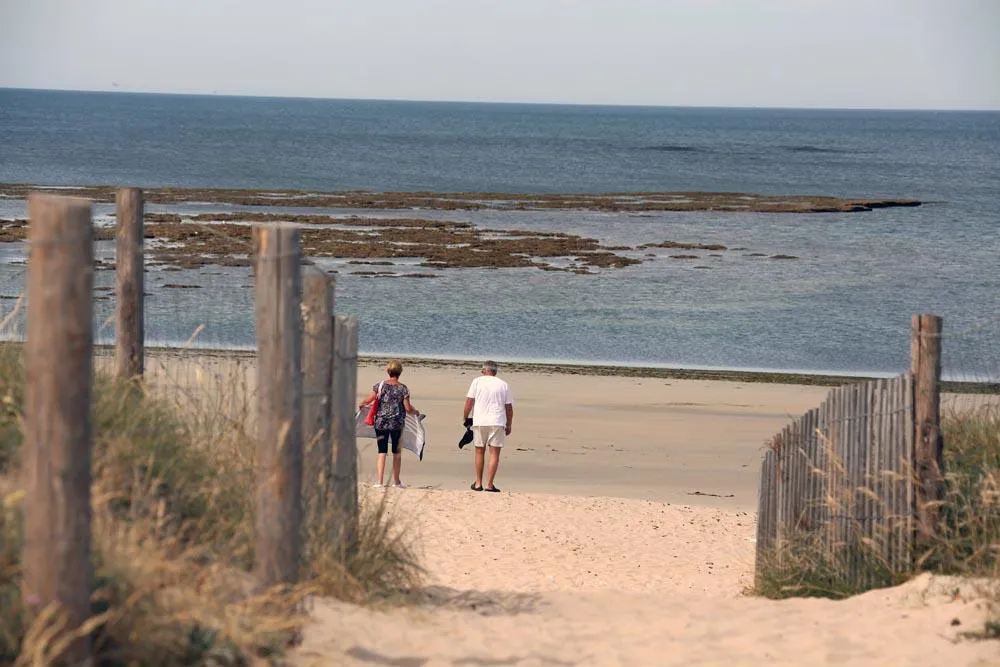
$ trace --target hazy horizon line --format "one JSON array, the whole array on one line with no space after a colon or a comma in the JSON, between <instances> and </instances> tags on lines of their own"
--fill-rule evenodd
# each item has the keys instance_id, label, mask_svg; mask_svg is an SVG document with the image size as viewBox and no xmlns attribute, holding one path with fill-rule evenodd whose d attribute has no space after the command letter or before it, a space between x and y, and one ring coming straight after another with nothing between
<instances>
[{"instance_id":1,"label":"hazy horizon line","mask_svg":"<svg viewBox=\"0 0 1000 667\"><path fill-rule=\"evenodd\" d=\"M468 99L397 98L391 97L351 97L299 95L272 95L229 92L129 90L118 88L57 88L10 86L0 86L0 90L39 92L85 93L102 94L178 96L191 97L221 97L255 99L378 102L444 104L465 104L533 106L592 107L667 109L786 110L819 111L950 112L991 113L1000 112L1000 107L965 107L961 106L923 107L831 106L749 105L651 104L618 103L602 102L576 102Z\"/></svg>"}]
</instances>

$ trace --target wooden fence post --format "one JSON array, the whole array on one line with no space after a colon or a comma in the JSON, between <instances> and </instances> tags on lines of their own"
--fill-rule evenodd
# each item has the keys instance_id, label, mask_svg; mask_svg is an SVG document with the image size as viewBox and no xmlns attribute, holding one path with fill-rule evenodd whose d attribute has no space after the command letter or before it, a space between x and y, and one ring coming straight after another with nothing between
<instances>
[{"instance_id":1,"label":"wooden fence post","mask_svg":"<svg viewBox=\"0 0 1000 667\"><path fill-rule=\"evenodd\" d=\"M303 437L305 452L303 483L303 498L309 521L322 520L326 493L331 473L331 437L333 322L333 292L330 279L320 270L309 266L303 280Z\"/></svg>"},{"instance_id":2,"label":"wooden fence post","mask_svg":"<svg viewBox=\"0 0 1000 667\"><path fill-rule=\"evenodd\" d=\"M144 371L144 321L143 192L136 188L123 188L117 192L116 233L117 313L116 342L116 377L120 379L130 379L142 376Z\"/></svg>"},{"instance_id":3,"label":"wooden fence post","mask_svg":"<svg viewBox=\"0 0 1000 667\"><path fill-rule=\"evenodd\" d=\"M25 541L23 551L23 597L30 612L37 614L51 604L59 605L65 616L67 632L75 631L90 617L91 572L91 457L92 429L90 416L93 375L93 236L91 206L88 200L31 195L28 202L30 219L29 236L27 339L25 348L26 378L23 463L25 491ZM90 638L82 637L71 644L61 658L69 664L81 664L90 658Z\"/></svg>"},{"instance_id":4,"label":"wooden fence post","mask_svg":"<svg viewBox=\"0 0 1000 667\"><path fill-rule=\"evenodd\" d=\"M345 550L353 549L357 538L359 507L357 485L357 459L356 428L358 323L354 316L336 315L334 329L333 412L333 461L332 492L336 505L337 525L330 526L334 536L339 538Z\"/></svg>"},{"instance_id":5,"label":"wooden fence post","mask_svg":"<svg viewBox=\"0 0 1000 667\"><path fill-rule=\"evenodd\" d=\"M915 508L917 515L918 538L923 542L934 534L938 518L938 502L942 497L943 445L940 426L940 395L942 318L931 314L913 315L911 326L911 370L913 379L914 433L914 472L916 476Z\"/></svg>"},{"instance_id":6,"label":"wooden fence post","mask_svg":"<svg viewBox=\"0 0 1000 667\"><path fill-rule=\"evenodd\" d=\"M257 493L255 523L255 573L261 584L267 586L297 581L301 550L302 480L302 386L301 363L302 334L301 305L301 254L299 234L295 229L270 226L255 229L258 251L256 262L255 297L259 385L258 400Z\"/></svg>"}]
</instances>

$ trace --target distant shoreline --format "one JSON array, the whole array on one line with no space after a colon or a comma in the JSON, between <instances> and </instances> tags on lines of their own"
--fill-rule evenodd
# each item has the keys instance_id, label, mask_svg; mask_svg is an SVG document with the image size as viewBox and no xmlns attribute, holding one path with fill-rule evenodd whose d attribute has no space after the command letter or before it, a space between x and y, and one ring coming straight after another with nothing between
<instances>
[{"instance_id":1,"label":"distant shoreline","mask_svg":"<svg viewBox=\"0 0 1000 667\"><path fill-rule=\"evenodd\" d=\"M889 376L886 374L847 374L757 370L721 369L695 369L656 367L609 363L507 361L499 360L501 372L591 376L648 378L816 386L837 386ZM359 353L358 359L361 366L377 366L392 358L398 359L405 366L479 371L481 360L428 357L411 357L386 353L375 354ZM230 357L254 359L257 351L250 349L150 347L146 347L148 355ZM942 388L945 392L971 394L1000 394L1000 383L943 381ZM111 346L97 346L100 350L109 351Z\"/></svg>"},{"instance_id":2,"label":"distant shoreline","mask_svg":"<svg viewBox=\"0 0 1000 667\"><path fill-rule=\"evenodd\" d=\"M837 386L891 376L884 373L863 374L729 369L701 369L658 367L609 363L522 361L505 361L500 359L501 372L565 375L691 380L810 386ZM470 371L478 371L482 361L441 357L416 357L386 353L358 353L359 366L366 367L378 366L391 358L397 359L405 366ZM146 349L147 358L164 357L168 358L201 357L224 359L256 359L256 350L244 348L173 347L148 345ZM1000 394L1000 382L944 381L941 389L947 393L970 394ZM108 344L95 344L95 356L110 357L114 346ZM0 341L0 349L23 345L17 341Z\"/></svg>"}]
</instances>

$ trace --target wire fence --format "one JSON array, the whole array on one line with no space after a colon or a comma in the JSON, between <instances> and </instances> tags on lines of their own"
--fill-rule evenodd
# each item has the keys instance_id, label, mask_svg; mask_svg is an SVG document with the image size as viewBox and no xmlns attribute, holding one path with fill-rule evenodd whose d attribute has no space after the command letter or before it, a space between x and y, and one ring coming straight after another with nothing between
<instances>
[{"instance_id":1,"label":"wire fence","mask_svg":"<svg viewBox=\"0 0 1000 667\"><path fill-rule=\"evenodd\" d=\"M219 213L217 222L211 215L142 212L141 202L135 247L125 247L126 254L135 252L142 268L141 297L144 354L143 389L190 419L198 419L201 431L240 429L252 437L257 432L259 387L255 298L256 229L263 227L308 227L289 214L287 222L271 215L263 226L251 212L244 217ZM93 282L94 333L93 364L96 378L111 378L119 372L116 348L120 310L126 305L119 302L121 234L131 211L119 206L94 205ZM26 278L31 247L28 220L0 223L0 227L19 232L0 239L0 341L23 343L27 336L26 316L27 310ZM303 349L329 343L333 325L335 284L332 272L323 271L308 254L310 246L305 242L296 253L307 277L323 276L329 284L324 307L308 306L329 320L324 327L310 327L305 304L303 312ZM322 424L329 409L327 393L314 377L303 393L303 410L307 419ZM266 262L281 262L288 257L267 257ZM307 457L312 454L313 443L307 441Z\"/></svg>"},{"instance_id":2,"label":"wire fence","mask_svg":"<svg viewBox=\"0 0 1000 667\"><path fill-rule=\"evenodd\" d=\"M253 429L258 384L255 357L256 338L254 308L251 225L245 225L246 234L229 234L213 223L188 220L183 223L192 235L210 236L227 249L225 257L197 256L198 270L181 263L192 259L173 244L153 240L138 248L144 273L142 303L144 314L144 385L146 390L174 404L186 414L217 414L225 420L238 421ZM115 374L118 311L115 232L117 221L114 212L95 217L93 284L94 333L93 364L96 377L109 377ZM0 295L0 341L20 343L27 339L27 307L26 280L31 243L26 239L0 244L9 261L1 266L3 291Z\"/></svg>"},{"instance_id":3,"label":"wire fence","mask_svg":"<svg viewBox=\"0 0 1000 667\"><path fill-rule=\"evenodd\" d=\"M163 316L162 307L146 308L145 275L168 271L157 248L143 247L141 192L131 190L139 209L131 221L119 220L113 279L100 280L107 237L93 226L90 201L50 196L31 198L27 273L20 276L23 293L0 318L6 340L2 360L5 386L8 372L21 377L23 443L14 443L23 476L26 535L22 546L23 596L35 613L53 604L64 610L73 629L87 620L92 581L91 524L95 500L94 475L103 470L101 455L116 438L126 447L149 431L166 438L165 448L207 452L245 486L253 500L253 568L258 584L267 587L298 582L308 536L318 528L343 558L357 547L359 531L355 415L358 331L354 317L334 315L332 281L314 269L302 272L303 258L298 230L274 225L255 229L250 242L233 235L226 243L240 242L254 271L250 321L256 354L243 356L199 346L199 336L223 329L227 319L198 324L182 345L144 348L145 321ZM162 462L155 442L129 474L139 477ZM121 421L124 413L151 410L165 418L134 424ZM90 653L89 637L82 637L66 650L74 662ZM177 290L204 289L206 284L176 283ZM174 302L172 311L176 317L186 305ZM138 428L109 438L110 430ZM224 291L227 281L208 282ZM141 480L158 489L161 480ZM192 233L216 234L197 226ZM312 510L313 524L303 521Z\"/></svg>"},{"instance_id":4,"label":"wire fence","mask_svg":"<svg viewBox=\"0 0 1000 667\"><path fill-rule=\"evenodd\" d=\"M1000 413L1000 316L958 323L955 327L946 322L941 335L943 391L941 397L941 413L944 420L980 416L995 416Z\"/></svg>"},{"instance_id":5,"label":"wire fence","mask_svg":"<svg viewBox=\"0 0 1000 667\"><path fill-rule=\"evenodd\" d=\"M255 243L251 223L240 225L238 233L232 233L233 226L184 219L183 224L187 235L209 237L226 250L224 255L191 255L180 251L176 244L157 240L141 242L133 249L142 268L140 307L142 313L143 385L146 391L170 403L183 414L218 414L221 420L241 424L252 433L256 417L255 405L259 386L256 357L256 330L254 280ZM116 229L121 229L114 210L93 217L93 367L96 378L110 378L119 373L116 348L120 310L131 305L118 302L120 273L117 264ZM0 238L0 250L7 261L0 263L0 343L22 344L27 340L28 295L27 290L28 261L36 244L29 239L27 220L16 224L23 234L13 240ZM305 274L327 277L331 288L320 298L326 298L324 317L333 318L334 280L315 268ZM310 337L330 335L332 320L323 329L302 331L306 347L315 342ZM322 392L315 387L303 397L306 402L322 400ZM300 250L295 253L296 262L311 263ZM263 261L283 262L288 256L270 256Z\"/></svg>"}]
</instances>

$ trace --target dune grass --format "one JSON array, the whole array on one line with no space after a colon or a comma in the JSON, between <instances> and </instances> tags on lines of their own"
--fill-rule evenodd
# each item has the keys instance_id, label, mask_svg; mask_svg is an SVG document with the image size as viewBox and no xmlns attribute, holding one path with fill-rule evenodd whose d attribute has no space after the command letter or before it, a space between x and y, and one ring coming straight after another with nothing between
<instances>
[{"instance_id":1,"label":"dune grass","mask_svg":"<svg viewBox=\"0 0 1000 667\"><path fill-rule=\"evenodd\" d=\"M876 588L896 585L921 572L958 576L976 582L976 588L988 607L988 618L985 630L977 636L1000 638L1000 411L994 406L986 405L974 410L946 412L942 418L944 449L944 496L940 509L940 521L932 540L918 546L909 572L893 572L873 544L854 539L832 553L815 532L795 534L780 545L780 553L768 554L755 582L754 593L774 599L793 597L821 597L841 599ZM869 580L860 582L845 575L849 562L860 563ZM841 499L831 498L826 501L842 509L847 503Z\"/></svg>"},{"instance_id":2,"label":"dune grass","mask_svg":"<svg viewBox=\"0 0 1000 667\"><path fill-rule=\"evenodd\" d=\"M889 587L905 582L911 574L894 572L879 554L862 542L852 541L831 552L816 533L802 532L791 535L781 544L780 551L765 555L765 563L759 570L751 593L772 599L784 599L796 597L843 599L877 588ZM859 564L867 579L863 581L847 576L851 564Z\"/></svg>"},{"instance_id":3,"label":"dune grass","mask_svg":"<svg viewBox=\"0 0 1000 667\"><path fill-rule=\"evenodd\" d=\"M943 572L984 576L999 573L1000 557L1000 409L989 408L963 413L948 414L942 419L945 465L945 492L941 512L941 520L935 539L919 557L917 567Z\"/></svg>"},{"instance_id":4,"label":"dune grass","mask_svg":"<svg viewBox=\"0 0 1000 667\"><path fill-rule=\"evenodd\" d=\"M396 525L384 502L363 507L357 544L347 552L329 529L333 511L307 513L301 585L280 590L261 590L250 575L253 559L254 440L245 430L249 416L213 412L209 402L196 411L161 392L97 377L93 404L93 545L95 577L90 624L98 665L187 665L202 664L239 665L279 660L308 621L307 602L312 595L330 595L357 603L383 599L419 586L422 572L405 532ZM18 346L0 346L0 523L0 664L45 665L74 628L60 628L52 615L28 618L21 609L20 588L21 514L23 499L15 481L21 438L24 376ZM223 387L184 388L216 397Z\"/></svg>"}]
</instances>

